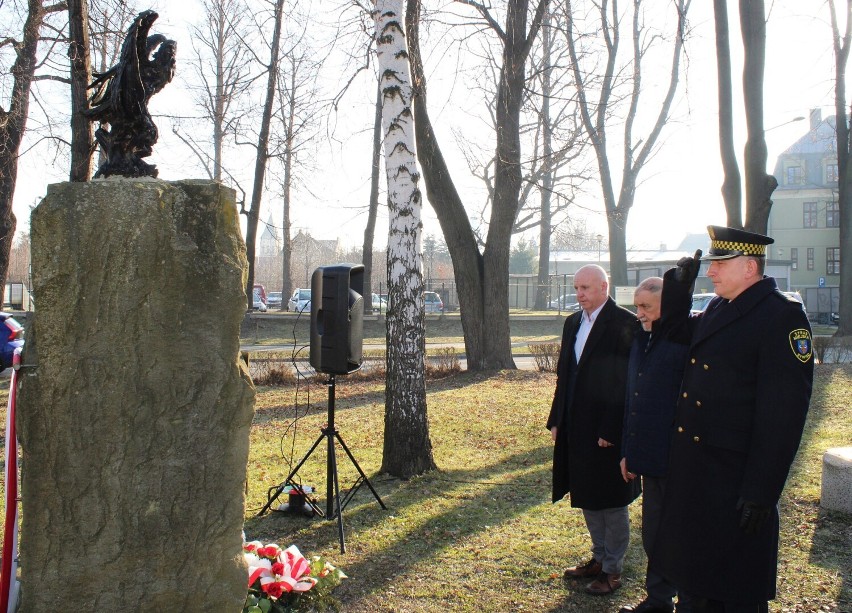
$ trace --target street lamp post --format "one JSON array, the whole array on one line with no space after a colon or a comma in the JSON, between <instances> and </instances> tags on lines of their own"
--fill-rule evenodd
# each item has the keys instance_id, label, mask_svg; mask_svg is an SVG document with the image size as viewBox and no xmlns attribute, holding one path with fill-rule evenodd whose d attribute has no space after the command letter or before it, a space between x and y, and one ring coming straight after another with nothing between
<instances>
[{"instance_id":1,"label":"street lamp post","mask_svg":"<svg viewBox=\"0 0 852 613\"><path fill-rule=\"evenodd\" d=\"M764 129L764 133L768 132L787 125L796 122L804 120L806 118L803 116L798 116L779 124L766 129Z\"/></svg>"},{"instance_id":2,"label":"street lamp post","mask_svg":"<svg viewBox=\"0 0 852 613\"><path fill-rule=\"evenodd\" d=\"M600 233L596 236L598 247L598 261L600 264L601 258L601 248L603 237Z\"/></svg>"}]
</instances>

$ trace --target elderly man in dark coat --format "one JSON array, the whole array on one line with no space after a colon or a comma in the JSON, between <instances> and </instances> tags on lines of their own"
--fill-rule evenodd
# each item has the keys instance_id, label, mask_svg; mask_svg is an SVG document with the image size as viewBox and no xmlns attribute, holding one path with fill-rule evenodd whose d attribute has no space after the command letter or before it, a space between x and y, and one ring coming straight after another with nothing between
<instances>
[{"instance_id":1,"label":"elderly man in dark coat","mask_svg":"<svg viewBox=\"0 0 852 613\"><path fill-rule=\"evenodd\" d=\"M639 495L639 481L626 482L621 478L620 455L628 358L637 319L631 312L616 305L608 295L608 283L605 271L597 265L581 267L575 274L574 285L581 310L566 319L557 371L557 384L547 425L555 442L553 465L553 502L559 501L570 492L570 506L581 508L592 539L592 558L585 563L565 570L565 579L593 579L585 588L591 594L609 594L620 587L623 562L629 540L629 519L627 505Z\"/></svg>"},{"instance_id":2,"label":"elderly man in dark coat","mask_svg":"<svg viewBox=\"0 0 852 613\"><path fill-rule=\"evenodd\" d=\"M803 432L812 387L813 365L811 330L801 304L780 293L773 278L763 276L766 250L772 238L737 229L709 226L711 244L708 274L717 295L699 317L689 317L690 287L700 264L690 257L665 274L662 305L662 320L680 317L690 346L676 414L666 494L652 562L662 574L690 596L694 611L743 612L768 612L768 600L775 598L779 526L778 502Z\"/></svg>"},{"instance_id":3,"label":"elderly man in dark coat","mask_svg":"<svg viewBox=\"0 0 852 613\"><path fill-rule=\"evenodd\" d=\"M655 539L659 528L660 514L665 492L673 422L689 345L674 342L667 337L660 318L663 278L651 277L643 280L634 292L634 302L641 328L634 339L629 362L621 466L623 478L627 481L642 477L642 542L647 555L651 558ZM654 570L649 560L645 582L647 597L639 603L622 607L618 613L672 613L678 589ZM686 613L692 610L682 594L678 600L677 613Z\"/></svg>"}]
</instances>

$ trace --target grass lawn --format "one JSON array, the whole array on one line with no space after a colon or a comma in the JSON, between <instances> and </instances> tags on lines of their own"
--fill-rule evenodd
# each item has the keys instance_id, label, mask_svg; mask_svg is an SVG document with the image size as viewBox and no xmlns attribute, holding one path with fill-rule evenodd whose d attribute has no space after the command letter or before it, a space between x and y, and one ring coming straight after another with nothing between
<instances>
[{"instance_id":1,"label":"grass lawn","mask_svg":"<svg viewBox=\"0 0 852 613\"><path fill-rule=\"evenodd\" d=\"M383 511L365 486L360 489L343 513L347 553L340 553L336 521L271 513L256 518L267 497L314 442L326 417L327 390L322 384L259 388L251 441L245 530L249 539L296 545L307 555L322 554L350 576L336 591L346 612L541 612L578 611L613 612L642 598L645 558L639 538L640 504L631 505L632 538L624 573L624 587L611 597L587 596L579 583L565 584L561 577L564 568L588 557L589 544L580 511L550 500L551 438L543 426L552 396L554 375L527 371L506 371L489 375L467 373L428 382L428 406L432 445L439 470L406 482L377 474L382 459L384 392L383 382L357 382L338 377L336 422L341 435L388 508ZM819 365L805 437L782 500L782 530L777 600L770 605L773 612L852 612L852 517L824 512L819 508L821 460L825 448L848 445L852 440L852 365ZM319 488L319 506L325 510L326 447L322 444L300 471L301 481ZM341 488L348 489L357 474L342 449L337 448ZM0 392L4 424L6 391Z\"/></svg>"},{"instance_id":2,"label":"grass lawn","mask_svg":"<svg viewBox=\"0 0 852 613\"><path fill-rule=\"evenodd\" d=\"M626 562L623 588L612 597L587 596L580 585L563 583L562 569L588 556L589 543L579 509L549 503L551 446L549 434L543 427L552 394L554 375L508 371L489 376L466 374L428 383L428 410L437 471L405 482L376 474L381 464L384 396L382 383L347 383L344 376L338 379L336 422L342 436L389 509L382 510L364 486L343 513L347 553L340 554L336 523L275 513L254 517L266 500L267 489L281 482L315 439L326 416L326 389L315 384L309 389L259 388L250 462L246 532L250 539L298 545L305 554L323 554L351 577L336 590L346 612L617 611L619 607L642 599L645 558L639 538L640 504L631 505L633 536ZM852 366L817 366L817 377L806 434L782 501L782 530L777 600L771 604L771 611L852 611L852 517L824 512L819 508L821 460L825 448L848 445L852 439ZM320 508L325 509L325 452L322 446L299 472L302 482L319 488ZM353 483L356 473L341 449L337 452L342 489ZM294 422L294 404L302 417Z\"/></svg>"}]
</instances>

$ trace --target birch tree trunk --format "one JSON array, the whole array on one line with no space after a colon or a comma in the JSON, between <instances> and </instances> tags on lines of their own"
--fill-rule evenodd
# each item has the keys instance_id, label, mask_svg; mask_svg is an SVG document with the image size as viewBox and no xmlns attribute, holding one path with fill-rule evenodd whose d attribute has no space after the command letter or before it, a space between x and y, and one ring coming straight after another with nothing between
<instances>
[{"instance_id":1,"label":"birch tree trunk","mask_svg":"<svg viewBox=\"0 0 852 613\"><path fill-rule=\"evenodd\" d=\"M382 118L389 213L388 261L389 303L387 318L387 352L385 426L382 471L401 478L409 478L435 468L429 435L425 389L425 339L421 243L422 231L421 211L422 201L418 186L419 176L415 151L412 109L412 90L404 28L404 0L375 0L373 13L376 29L376 47L383 98Z\"/></svg>"}]
</instances>

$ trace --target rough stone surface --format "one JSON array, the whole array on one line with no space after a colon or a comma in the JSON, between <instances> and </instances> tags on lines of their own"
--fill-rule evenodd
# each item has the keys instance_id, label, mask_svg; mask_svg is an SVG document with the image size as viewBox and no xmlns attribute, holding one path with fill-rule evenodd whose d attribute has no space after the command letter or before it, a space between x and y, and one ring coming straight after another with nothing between
<instances>
[{"instance_id":1,"label":"rough stone surface","mask_svg":"<svg viewBox=\"0 0 852 613\"><path fill-rule=\"evenodd\" d=\"M34 365L21 371L17 424L24 455L22 478L23 522L21 535L22 611L240 611L246 592L246 573L241 554L245 478L255 388L238 360L240 323L245 311L245 247L240 233L233 191L210 181L107 180L53 185L31 216L32 272L37 311L28 328L23 363Z\"/></svg>"},{"instance_id":2,"label":"rough stone surface","mask_svg":"<svg viewBox=\"0 0 852 613\"><path fill-rule=\"evenodd\" d=\"M828 510L841 511L852 515L852 447L827 449L823 457L821 492L821 506Z\"/></svg>"}]
</instances>

